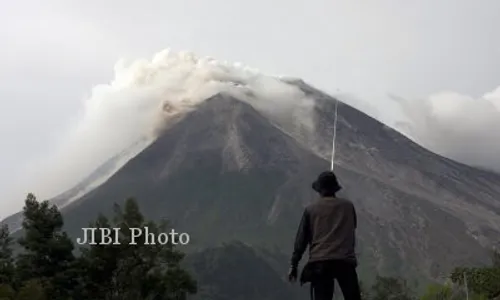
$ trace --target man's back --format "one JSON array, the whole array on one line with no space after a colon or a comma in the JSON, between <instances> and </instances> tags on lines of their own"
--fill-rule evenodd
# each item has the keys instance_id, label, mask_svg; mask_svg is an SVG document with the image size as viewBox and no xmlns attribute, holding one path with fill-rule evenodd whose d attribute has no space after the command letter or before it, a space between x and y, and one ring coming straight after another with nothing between
<instances>
[{"instance_id":1,"label":"man's back","mask_svg":"<svg viewBox=\"0 0 500 300\"><path fill-rule=\"evenodd\" d=\"M325 197L308 206L305 211L309 219L310 234L309 247L309 261L314 261L334 259L347 260L357 264L355 253L355 231L357 224L357 219L355 209L352 203L348 200L341 198Z\"/></svg>"}]
</instances>

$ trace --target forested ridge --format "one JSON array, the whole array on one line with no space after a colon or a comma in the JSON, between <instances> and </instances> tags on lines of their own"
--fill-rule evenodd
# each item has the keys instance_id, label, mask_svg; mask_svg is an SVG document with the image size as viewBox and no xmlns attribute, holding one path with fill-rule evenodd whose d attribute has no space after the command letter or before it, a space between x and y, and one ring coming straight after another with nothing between
<instances>
[{"instance_id":1,"label":"forested ridge","mask_svg":"<svg viewBox=\"0 0 500 300\"><path fill-rule=\"evenodd\" d=\"M247 300L268 299L302 299L306 294L284 281L284 277L269 261L256 254L253 248L242 244L236 247L232 244L205 250L190 257L170 241L166 244L144 244L139 236L135 245L130 245L131 228L148 227L150 232L157 234L170 231L168 222L155 222L145 219L135 199L128 199L123 206L115 205L113 216L100 216L87 227L97 228L120 228L119 245L105 245L98 243L104 239L96 230L96 245L78 246L63 230L64 220L58 208L47 201L39 202L33 194L28 194L23 211L23 233L20 239L14 239L5 224L0 228L0 300L171 300L197 299L212 300L235 299ZM402 278L375 276L374 284L370 286L363 285L363 300L412 299L432 300L451 299L456 300L467 299L476 300L500 298L500 253L494 252L491 266L471 268L457 267L445 283L429 285L424 295L417 295Z\"/></svg>"}]
</instances>

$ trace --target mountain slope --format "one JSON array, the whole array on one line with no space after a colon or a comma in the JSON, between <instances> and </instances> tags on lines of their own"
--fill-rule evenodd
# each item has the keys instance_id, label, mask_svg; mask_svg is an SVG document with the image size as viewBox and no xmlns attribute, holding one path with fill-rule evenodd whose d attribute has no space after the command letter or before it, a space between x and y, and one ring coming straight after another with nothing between
<instances>
[{"instance_id":1,"label":"mountain slope","mask_svg":"<svg viewBox=\"0 0 500 300\"><path fill-rule=\"evenodd\" d=\"M292 82L315 100L313 131L292 120L277 120L247 103L225 94L218 94L207 100L162 134L157 140L128 162L101 186L63 208L67 228L73 236L100 212L111 213L113 201L120 203L129 196L138 197L146 217L170 219L176 230L188 232L191 237L191 248L198 249L237 239L256 246L276 247L289 257L295 232L303 207L316 197L310 187L315 176L329 166L333 121L334 99L300 81ZM336 171L343 186L342 195L351 199L358 208L360 269L364 278L374 277L375 271L417 279L428 279L440 277L456 265L488 263L489 247L499 243L500 229L500 176L463 165L431 153L395 131L345 104L338 103L338 121Z\"/></svg>"},{"instance_id":2,"label":"mountain slope","mask_svg":"<svg viewBox=\"0 0 500 300\"><path fill-rule=\"evenodd\" d=\"M280 299L302 299L307 296L305 288L301 289L291 285L286 282L285 273L276 272L268 262L254 249L241 243L233 242L222 246L206 249L188 256L186 260L186 264L198 283L199 293L192 300L224 300L235 299L256 300L267 299L271 300Z\"/></svg>"}]
</instances>

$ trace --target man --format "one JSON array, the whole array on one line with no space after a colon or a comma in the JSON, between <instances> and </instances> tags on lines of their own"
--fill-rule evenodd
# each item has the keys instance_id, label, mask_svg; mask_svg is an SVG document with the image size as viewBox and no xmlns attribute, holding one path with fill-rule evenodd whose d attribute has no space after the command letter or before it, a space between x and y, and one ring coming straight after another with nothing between
<instances>
[{"instance_id":1,"label":"man","mask_svg":"<svg viewBox=\"0 0 500 300\"><path fill-rule=\"evenodd\" d=\"M289 281L294 282L297 278L297 271L298 265L308 245L309 247L309 260L301 275L301 284L311 282L311 296L318 300L333 300L334 288L334 279L336 279L342 291L345 300L361 300L360 289L356 270L357 260L355 253L355 232L357 225L357 218L354 206L349 200L337 198L336 193L341 189L334 172L322 172L312 186L320 195L319 201L309 205L304 212L296 236L289 275Z\"/></svg>"}]
</instances>

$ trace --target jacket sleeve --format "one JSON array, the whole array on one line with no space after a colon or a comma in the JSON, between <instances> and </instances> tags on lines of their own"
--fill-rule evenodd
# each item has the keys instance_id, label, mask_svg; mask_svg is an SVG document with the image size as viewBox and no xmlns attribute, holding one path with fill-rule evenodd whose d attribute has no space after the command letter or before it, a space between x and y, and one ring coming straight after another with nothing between
<instances>
[{"instance_id":1,"label":"jacket sleeve","mask_svg":"<svg viewBox=\"0 0 500 300\"><path fill-rule=\"evenodd\" d=\"M291 266L295 268L297 267L309 243L311 238L310 225L310 220L309 215L307 210L304 210L304 212L298 228L295 240L293 252L291 262Z\"/></svg>"}]
</instances>

